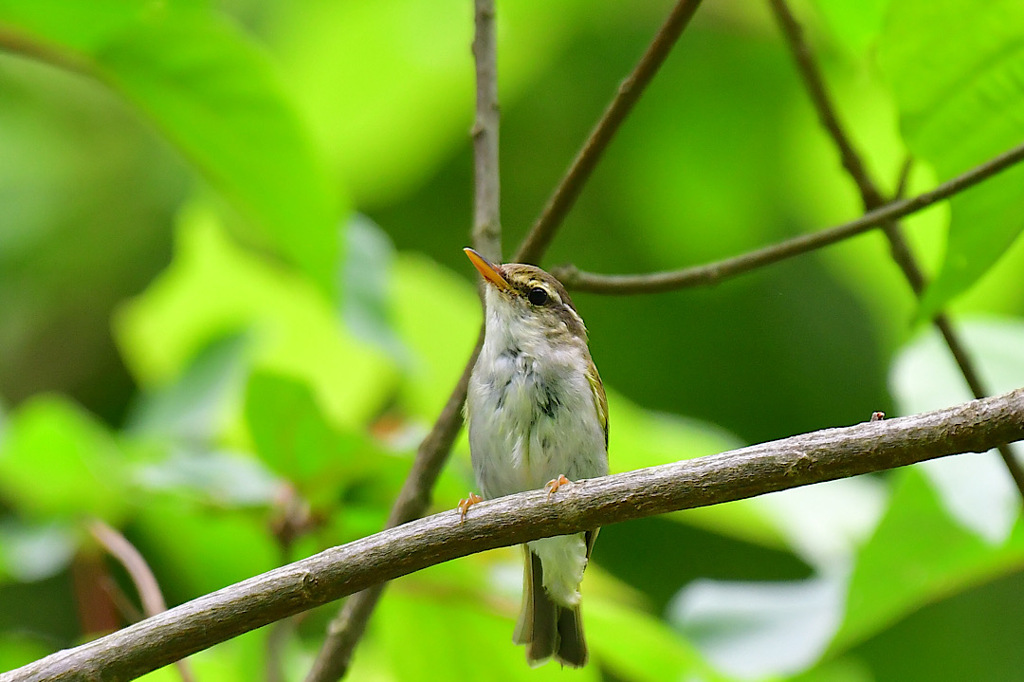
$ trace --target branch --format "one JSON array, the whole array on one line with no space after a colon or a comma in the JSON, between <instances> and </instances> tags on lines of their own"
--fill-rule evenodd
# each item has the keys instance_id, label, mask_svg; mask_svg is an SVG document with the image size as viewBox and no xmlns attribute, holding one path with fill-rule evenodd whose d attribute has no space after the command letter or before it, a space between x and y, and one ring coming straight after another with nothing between
<instances>
[{"instance_id":1,"label":"branch","mask_svg":"<svg viewBox=\"0 0 1024 682\"><path fill-rule=\"evenodd\" d=\"M476 72L476 117L472 133L474 145L474 176L475 180L473 242L474 248L493 262L502 263L500 208L499 135L500 111L498 101L497 68L494 0L475 0L475 35L472 47Z\"/></svg>"},{"instance_id":2,"label":"branch","mask_svg":"<svg viewBox=\"0 0 1024 682\"><path fill-rule=\"evenodd\" d=\"M840 122L823 77L800 27L785 0L770 0L771 6L796 62L799 72L821 122L839 151L843 166L854 181L861 195L865 209L871 210L883 205L885 200ZM890 244L890 253L917 297L921 298L927 285L927 279L912 252L897 221L891 220L880 224ZM980 398L988 393L964 345L955 331L947 315L940 313L933 320L943 337L974 396ZM1009 446L999 447L999 453L1024 502L1024 467L1018 462Z\"/></svg>"},{"instance_id":3,"label":"branch","mask_svg":"<svg viewBox=\"0 0 1024 682\"><path fill-rule=\"evenodd\" d=\"M554 268L551 272L567 287L575 290L617 295L664 292L694 286L715 284L728 278L845 240L880 226L887 222L912 214L969 188L1024 160L1024 143L928 191L909 199L887 203L852 221L818 232L802 235L762 249L712 263L678 270L636 275L605 275L581 271L571 265Z\"/></svg>"},{"instance_id":4,"label":"branch","mask_svg":"<svg viewBox=\"0 0 1024 682\"><path fill-rule=\"evenodd\" d=\"M134 545L116 529L97 518L86 523L87 530L100 546L120 563L136 588L145 616L150 617L166 610L166 604L156 578L145 559ZM175 662L183 682L192 682L195 678L185 660L179 660Z\"/></svg>"},{"instance_id":5,"label":"branch","mask_svg":"<svg viewBox=\"0 0 1024 682\"><path fill-rule=\"evenodd\" d=\"M477 504L464 524L455 510L439 513L326 551L199 598L104 637L0 675L0 682L55 680L126 681L260 626L427 567L484 550L683 509L723 503L796 487L903 466L951 454L985 451L999 444L1024 439L1024 389L924 414L817 431L719 454L583 481L566 487L551 501L541 489Z\"/></svg>"},{"instance_id":6,"label":"branch","mask_svg":"<svg viewBox=\"0 0 1024 682\"><path fill-rule=\"evenodd\" d=\"M620 85L618 91L575 158L514 257L514 262L537 262L546 250L556 230L577 199L581 191L614 135L659 69L700 4L701 0L679 0L633 71Z\"/></svg>"}]
</instances>

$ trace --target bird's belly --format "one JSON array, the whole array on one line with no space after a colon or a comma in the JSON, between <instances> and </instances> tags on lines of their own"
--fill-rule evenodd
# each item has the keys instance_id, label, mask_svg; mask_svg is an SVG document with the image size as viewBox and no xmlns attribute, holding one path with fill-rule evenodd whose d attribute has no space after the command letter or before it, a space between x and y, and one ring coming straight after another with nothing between
<instances>
[{"instance_id":1,"label":"bird's belly","mask_svg":"<svg viewBox=\"0 0 1024 682\"><path fill-rule=\"evenodd\" d=\"M603 428L599 423L590 387L546 381L534 372L491 377L486 392L479 387L471 388L470 437L474 468L481 492L489 498L542 487L550 480L562 474L573 480L607 474L607 462Z\"/></svg>"}]
</instances>

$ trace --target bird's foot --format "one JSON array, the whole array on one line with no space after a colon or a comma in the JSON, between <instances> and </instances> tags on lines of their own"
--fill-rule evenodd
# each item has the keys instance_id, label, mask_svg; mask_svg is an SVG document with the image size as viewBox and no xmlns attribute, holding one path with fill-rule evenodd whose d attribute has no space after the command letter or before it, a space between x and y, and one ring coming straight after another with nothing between
<instances>
[{"instance_id":1,"label":"bird's foot","mask_svg":"<svg viewBox=\"0 0 1024 682\"><path fill-rule=\"evenodd\" d=\"M482 497L470 491L467 498L459 500L457 508L460 514L460 523L464 522L469 508L470 507L482 501Z\"/></svg>"},{"instance_id":2,"label":"bird's foot","mask_svg":"<svg viewBox=\"0 0 1024 682\"><path fill-rule=\"evenodd\" d=\"M559 476L551 480L544 486L547 491L547 497L549 501L551 497L562 486L572 482L563 474L559 474Z\"/></svg>"}]
</instances>

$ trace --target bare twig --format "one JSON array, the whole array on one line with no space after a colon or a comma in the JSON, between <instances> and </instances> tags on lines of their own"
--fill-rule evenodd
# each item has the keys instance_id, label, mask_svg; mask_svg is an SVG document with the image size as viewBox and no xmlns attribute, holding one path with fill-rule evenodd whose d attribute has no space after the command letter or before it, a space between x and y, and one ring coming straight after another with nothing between
<instances>
[{"instance_id":1,"label":"bare twig","mask_svg":"<svg viewBox=\"0 0 1024 682\"><path fill-rule=\"evenodd\" d=\"M635 275L605 275L581 271L571 265L555 268L551 271L568 287L575 290L617 295L664 292L694 286L715 284L728 278L836 243L876 228L889 221L914 213L967 189L1024 160L1024 143L928 191L909 199L888 203L852 221L818 232L802 235L756 251L712 263L678 270Z\"/></svg>"},{"instance_id":2,"label":"bare twig","mask_svg":"<svg viewBox=\"0 0 1024 682\"><path fill-rule=\"evenodd\" d=\"M818 431L719 454L580 482L562 489L552 501L542 489L476 504L464 524L455 509L375 534L214 592L107 636L0 675L0 682L55 680L125 681L263 625L426 567L483 550L677 510L711 505L820 482L897 467L960 452L983 452L999 444L1024 439L1024 388L1005 394L923 414Z\"/></svg>"},{"instance_id":3,"label":"bare twig","mask_svg":"<svg viewBox=\"0 0 1024 682\"><path fill-rule=\"evenodd\" d=\"M557 228L573 205L611 140L660 67L699 6L701 0L679 0L633 71L620 85L618 91L575 158L515 255L515 262L537 262L545 251Z\"/></svg>"},{"instance_id":4,"label":"bare twig","mask_svg":"<svg viewBox=\"0 0 1024 682\"><path fill-rule=\"evenodd\" d=\"M145 615L151 617L166 610L166 604L155 576L142 555L123 534L100 519L93 519L86 523L87 530L101 547L122 565L136 589ZM181 677L184 682L192 682L195 678L186 660L176 660L175 664Z\"/></svg>"},{"instance_id":5,"label":"bare twig","mask_svg":"<svg viewBox=\"0 0 1024 682\"><path fill-rule=\"evenodd\" d=\"M842 164L857 186L866 210L876 209L886 203L882 193L871 177L861 157L840 122L823 77L801 28L785 0L769 0L771 6L793 55L803 82L821 121L840 154ZM891 220L880 224L889 242L892 257L918 298L922 296L927 285L927 279L912 252L897 221ZM939 313L933 320L943 337L974 396L981 397L988 393L965 346L954 329L951 320L943 313ZM999 453L1024 502L1024 469L1015 457L1010 446L999 447Z\"/></svg>"},{"instance_id":6,"label":"bare twig","mask_svg":"<svg viewBox=\"0 0 1024 682\"><path fill-rule=\"evenodd\" d=\"M496 43L494 12L494 0L475 0L475 35L473 43L473 51L476 74L476 112L473 130L475 191L474 196L474 222L472 236L474 248L493 262L502 262L500 208L499 139L500 110L498 97Z\"/></svg>"},{"instance_id":7,"label":"bare twig","mask_svg":"<svg viewBox=\"0 0 1024 682\"><path fill-rule=\"evenodd\" d=\"M500 116L497 80L497 48L494 0L475 0L473 53L476 71L476 118L472 133L474 144L474 212L472 239L475 250L496 262L501 262L500 180L499 167L499 130ZM461 377L429 435L421 444L412 468L393 507L387 524L389 528L421 516L429 506L430 493L462 425L461 408L465 400L469 377L482 343L483 330ZM333 682L346 674L354 651L383 592L384 582L349 598L329 626L327 636L307 677L306 682Z\"/></svg>"}]
</instances>

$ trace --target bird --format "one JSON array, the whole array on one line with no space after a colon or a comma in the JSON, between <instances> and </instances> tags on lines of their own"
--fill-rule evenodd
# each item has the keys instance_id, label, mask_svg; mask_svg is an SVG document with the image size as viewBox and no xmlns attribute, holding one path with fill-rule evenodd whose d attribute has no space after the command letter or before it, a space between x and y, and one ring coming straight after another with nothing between
<instances>
[{"instance_id":1,"label":"bird","mask_svg":"<svg viewBox=\"0 0 1024 682\"><path fill-rule=\"evenodd\" d=\"M589 349L587 330L564 286L553 276L533 265L517 263L493 264L471 248L464 251L484 280L485 338L469 380L465 410L474 475L484 499L546 487L549 499L562 485L608 474L608 410L605 390ZM523 546L525 556L523 602L512 640L525 646L527 662L534 667L553 658L564 666L583 667L589 658L581 620L579 587L599 529L595 528L583 532L531 541ZM459 504L463 519L469 506L482 498L474 494Z\"/></svg>"}]
</instances>

